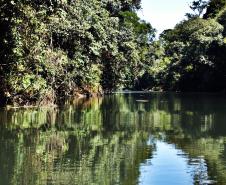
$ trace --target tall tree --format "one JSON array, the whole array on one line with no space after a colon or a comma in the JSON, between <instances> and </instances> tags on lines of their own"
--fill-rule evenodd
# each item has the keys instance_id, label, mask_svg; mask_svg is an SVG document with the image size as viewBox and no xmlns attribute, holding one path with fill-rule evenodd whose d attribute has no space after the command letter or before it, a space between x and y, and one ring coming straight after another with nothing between
<instances>
[{"instance_id":1,"label":"tall tree","mask_svg":"<svg viewBox=\"0 0 226 185\"><path fill-rule=\"evenodd\" d=\"M195 2L194 0L190 6L190 9L194 12L192 13L187 13L186 15L190 20L190 18L201 17L201 16L204 12L204 11L206 8L208 4L208 2L204 0L196 0Z\"/></svg>"}]
</instances>

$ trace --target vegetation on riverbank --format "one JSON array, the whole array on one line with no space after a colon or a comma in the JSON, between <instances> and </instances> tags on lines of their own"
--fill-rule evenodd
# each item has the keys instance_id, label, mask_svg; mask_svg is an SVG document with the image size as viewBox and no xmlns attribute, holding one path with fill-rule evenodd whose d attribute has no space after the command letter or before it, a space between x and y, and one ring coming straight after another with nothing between
<instances>
[{"instance_id":1,"label":"vegetation on riverbank","mask_svg":"<svg viewBox=\"0 0 226 185\"><path fill-rule=\"evenodd\" d=\"M24 104L31 103L33 104L54 103L60 98L64 98L77 93L87 94L92 93L99 93L103 90L108 91L120 87L124 85L132 87L134 79L138 76L146 62L146 56L149 52L149 44L154 36L154 30L149 23L140 20L135 11L140 8L140 2L135 0L126 1L122 0L115 1L107 0L102 1L96 0L87 0L71 1L59 0L51 1L34 0L8 1L5 0L0 3L0 68L0 85L1 102Z\"/></svg>"},{"instance_id":2,"label":"vegetation on riverbank","mask_svg":"<svg viewBox=\"0 0 226 185\"><path fill-rule=\"evenodd\" d=\"M208 3L202 0L194 1L191 7L195 14L187 14L188 18L177 25L174 29L164 31L158 40L154 39L156 30L149 24L139 18L136 12L141 8L141 0L119 0L115 1L109 0L49 0L45 1L41 0L14 0L10 1L4 0L0 2L0 104L17 104L21 105L34 104L50 104L77 94L87 94L107 92L120 88L125 88L141 90L146 89L190 91L225 91L226 69L226 45L225 41L226 33L226 0L212 0ZM202 16L206 6L208 11Z\"/></svg>"},{"instance_id":3,"label":"vegetation on riverbank","mask_svg":"<svg viewBox=\"0 0 226 185\"><path fill-rule=\"evenodd\" d=\"M194 12L194 14L187 14L187 20L185 20L176 25L174 29L170 30L166 30L160 35L160 39L154 43L153 52L155 55L155 61L144 78L140 80L152 82L152 86L165 90L190 91L215 91L213 92L225 91L226 87L225 83L226 79L226 42L225 44L226 36L226 0L212 0L208 3L201 0L192 2L191 8ZM206 13L202 16L206 8L207 7Z\"/></svg>"}]
</instances>

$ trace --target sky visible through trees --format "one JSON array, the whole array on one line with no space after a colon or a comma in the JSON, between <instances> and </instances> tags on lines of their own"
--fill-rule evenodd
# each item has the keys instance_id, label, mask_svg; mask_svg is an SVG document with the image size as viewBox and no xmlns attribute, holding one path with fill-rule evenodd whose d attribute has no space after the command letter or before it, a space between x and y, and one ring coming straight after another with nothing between
<instances>
[{"instance_id":1,"label":"sky visible through trees","mask_svg":"<svg viewBox=\"0 0 226 185\"><path fill-rule=\"evenodd\" d=\"M190 12L189 5L192 1L193 0L156 0L142 0L142 10L139 11L139 16L143 19L149 22L158 30L158 34L160 34L163 30L168 29L172 29L176 24L184 19L187 12Z\"/></svg>"}]
</instances>

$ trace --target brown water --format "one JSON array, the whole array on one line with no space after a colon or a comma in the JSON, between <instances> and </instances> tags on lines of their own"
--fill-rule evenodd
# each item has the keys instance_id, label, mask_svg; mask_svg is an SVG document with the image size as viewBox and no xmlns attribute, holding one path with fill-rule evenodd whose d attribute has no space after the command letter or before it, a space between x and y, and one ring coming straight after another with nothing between
<instances>
[{"instance_id":1,"label":"brown water","mask_svg":"<svg viewBox=\"0 0 226 185\"><path fill-rule=\"evenodd\" d=\"M200 94L145 93L117 94L100 98L76 101L58 108L8 109L0 109L0 185L21 185L52 184L63 185L67 184L92 185L133 185L137 184L152 185L162 185L216 184L226 184L226 97L222 95Z\"/></svg>"}]
</instances>

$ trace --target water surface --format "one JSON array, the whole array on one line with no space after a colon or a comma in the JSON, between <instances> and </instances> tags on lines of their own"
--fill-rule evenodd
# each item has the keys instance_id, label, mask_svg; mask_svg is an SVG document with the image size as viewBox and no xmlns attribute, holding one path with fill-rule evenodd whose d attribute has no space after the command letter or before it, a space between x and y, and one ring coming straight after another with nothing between
<instances>
[{"instance_id":1,"label":"water surface","mask_svg":"<svg viewBox=\"0 0 226 185\"><path fill-rule=\"evenodd\" d=\"M85 99L71 102L58 108L0 109L0 185L22 185L56 184L107 185L157 185L222 184L226 184L226 99L225 95L201 94L147 93L129 93L125 94L116 94L102 98Z\"/></svg>"}]
</instances>

